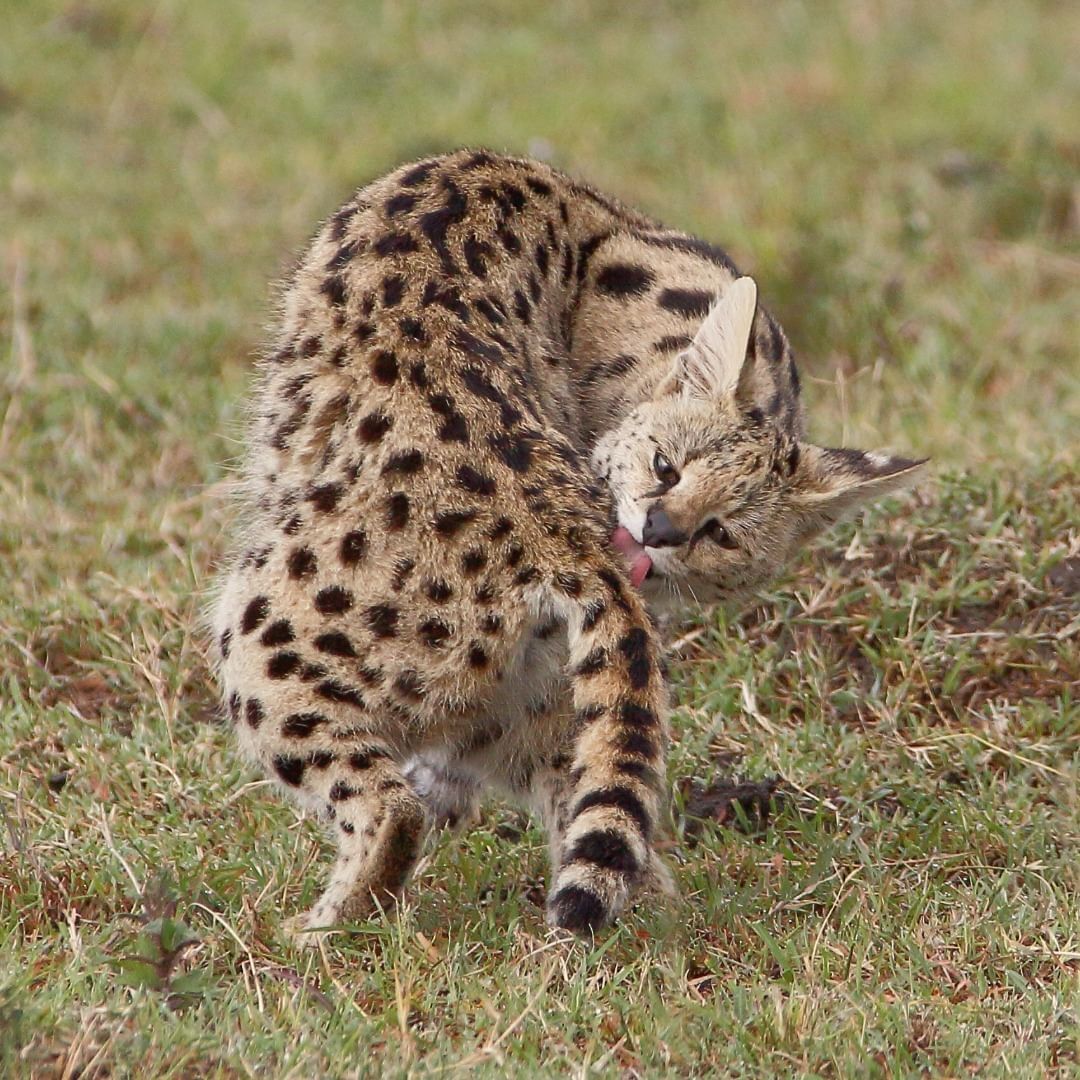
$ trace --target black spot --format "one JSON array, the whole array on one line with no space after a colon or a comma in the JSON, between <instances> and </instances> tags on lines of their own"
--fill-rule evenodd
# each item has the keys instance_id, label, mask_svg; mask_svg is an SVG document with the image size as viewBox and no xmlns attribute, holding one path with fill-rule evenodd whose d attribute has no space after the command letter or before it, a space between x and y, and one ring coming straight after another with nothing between
<instances>
[{"instance_id":1,"label":"black spot","mask_svg":"<svg viewBox=\"0 0 1080 1080\"><path fill-rule=\"evenodd\" d=\"M390 755L386 749L378 746L369 746L363 750L352 753L349 758L349 766L356 771L365 771L371 768L375 762L389 759Z\"/></svg>"},{"instance_id":2,"label":"black spot","mask_svg":"<svg viewBox=\"0 0 1080 1080\"><path fill-rule=\"evenodd\" d=\"M601 899L583 886L575 885L568 885L559 889L550 901L550 916L553 923L562 928L578 934L593 932L602 928L608 920L608 910Z\"/></svg>"},{"instance_id":3,"label":"black spot","mask_svg":"<svg viewBox=\"0 0 1080 1080\"><path fill-rule=\"evenodd\" d=\"M473 576L485 567L488 561L487 555L480 549L471 549L462 556L461 564L464 573L469 576Z\"/></svg>"},{"instance_id":4,"label":"black spot","mask_svg":"<svg viewBox=\"0 0 1080 1080\"><path fill-rule=\"evenodd\" d=\"M299 579L313 575L317 568L317 560L311 549L305 547L294 549L288 556L286 563L289 576L294 579Z\"/></svg>"},{"instance_id":5,"label":"black spot","mask_svg":"<svg viewBox=\"0 0 1080 1080\"><path fill-rule=\"evenodd\" d=\"M339 554L341 562L345 565L354 565L363 557L367 546L367 538L365 532L359 528L345 534L340 543Z\"/></svg>"},{"instance_id":6,"label":"black spot","mask_svg":"<svg viewBox=\"0 0 1080 1080\"><path fill-rule=\"evenodd\" d=\"M517 586L522 586L530 584L537 580L539 576L539 570L533 566L526 566L519 570L515 575L514 582Z\"/></svg>"},{"instance_id":7,"label":"black spot","mask_svg":"<svg viewBox=\"0 0 1080 1080\"><path fill-rule=\"evenodd\" d=\"M483 340L468 330L461 328L454 331L452 338L453 344L468 355L479 357L495 365L501 365L505 359L503 350L498 347Z\"/></svg>"},{"instance_id":8,"label":"black spot","mask_svg":"<svg viewBox=\"0 0 1080 1080\"><path fill-rule=\"evenodd\" d=\"M550 258L548 248L541 242L537 242L535 249L535 260L542 276L546 278L550 268Z\"/></svg>"},{"instance_id":9,"label":"black spot","mask_svg":"<svg viewBox=\"0 0 1080 1080\"><path fill-rule=\"evenodd\" d=\"M254 698L249 698L245 707L245 717L248 724L252 729L257 729L266 715L260 701Z\"/></svg>"},{"instance_id":10,"label":"black spot","mask_svg":"<svg viewBox=\"0 0 1080 1080\"><path fill-rule=\"evenodd\" d=\"M326 615L341 614L351 609L354 601L353 594L348 590L340 586L328 586L318 591L315 598L315 607L321 613Z\"/></svg>"},{"instance_id":11,"label":"black spot","mask_svg":"<svg viewBox=\"0 0 1080 1080\"><path fill-rule=\"evenodd\" d=\"M265 620L269 613L270 607L268 598L261 595L252 599L245 608L241 621L241 632L245 634L252 632Z\"/></svg>"},{"instance_id":12,"label":"black spot","mask_svg":"<svg viewBox=\"0 0 1080 1080\"><path fill-rule=\"evenodd\" d=\"M371 323L361 320L355 324L352 333L355 340L362 345L371 339L374 335L374 328Z\"/></svg>"},{"instance_id":13,"label":"black spot","mask_svg":"<svg viewBox=\"0 0 1080 1080\"><path fill-rule=\"evenodd\" d=\"M309 712L290 714L282 724L281 735L287 738L305 738L309 736L320 726L327 722L327 718L321 714Z\"/></svg>"},{"instance_id":14,"label":"black spot","mask_svg":"<svg viewBox=\"0 0 1080 1080\"><path fill-rule=\"evenodd\" d=\"M341 831L347 835L351 835L355 833L355 825L351 822L342 820L339 824Z\"/></svg>"},{"instance_id":15,"label":"black spot","mask_svg":"<svg viewBox=\"0 0 1080 1080\"><path fill-rule=\"evenodd\" d=\"M364 248L361 241L350 241L340 247L325 265L325 270L336 272L341 270Z\"/></svg>"},{"instance_id":16,"label":"black spot","mask_svg":"<svg viewBox=\"0 0 1080 1080\"><path fill-rule=\"evenodd\" d=\"M385 211L389 217L393 217L403 213L406 213L414 207L418 198L417 194L400 192L388 198L385 204Z\"/></svg>"},{"instance_id":17,"label":"black spot","mask_svg":"<svg viewBox=\"0 0 1080 1080\"><path fill-rule=\"evenodd\" d=\"M499 239L508 253L512 255L520 254L521 248L521 242L518 236L503 223L499 222L496 231Z\"/></svg>"},{"instance_id":18,"label":"black spot","mask_svg":"<svg viewBox=\"0 0 1080 1080\"><path fill-rule=\"evenodd\" d=\"M409 377L412 384L419 389L426 389L429 385L429 381L425 365L422 361L417 360L411 363L409 373Z\"/></svg>"},{"instance_id":19,"label":"black spot","mask_svg":"<svg viewBox=\"0 0 1080 1080\"><path fill-rule=\"evenodd\" d=\"M424 162L410 168L401 178L400 183L402 187L415 187L421 184L429 177L436 167L434 162Z\"/></svg>"},{"instance_id":20,"label":"black spot","mask_svg":"<svg viewBox=\"0 0 1080 1080\"><path fill-rule=\"evenodd\" d=\"M379 411L362 418L358 427L358 435L363 442L371 444L380 441L393 424L392 418Z\"/></svg>"},{"instance_id":21,"label":"black spot","mask_svg":"<svg viewBox=\"0 0 1080 1080\"><path fill-rule=\"evenodd\" d=\"M629 679L632 687L637 690L643 689L647 686L651 671L650 646L649 636L643 628L635 627L619 642L619 648L626 660Z\"/></svg>"},{"instance_id":22,"label":"black spot","mask_svg":"<svg viewBox=\"0 0 1080 1080\"><path fill-rule=\"evenodd\" d=\"M468 660L469 666L475 670L483 670L490 664L490 658L482 646L476 642L471 642L468 653Z\"/></svg>"},{"instance_id":23,"label":"black spot","mask_svg":"<svg viewBox=\"0 0 1080 1080\"><path fill-rule=\"evenodd\" d=\"M343 633L335 631L321 634L314 639L314 647L319 651L327 654L345 658L353 658L357 655L349 638Z\"/></svg>"},{"instance_id":24,"label":"black spot","mask_svg":"<svg viewBox=\"0 0 1080 1080\"><path fill-rule=\"evenodd\" d=\"M532 456L532 435L529 431L514 434L508 433L488 436L488 443L503 462L514 471L520 473L527 472L531 466Z\"/></svg>"},{"instance_id":25,"label":"black spot","mask_svg":"<svg viewBox=\"0 0 1080 1080\"><path fill-rule=\"evenodd\" d=\"M345 304L347 297L346 287L343 278L337 274L330 274L321 282L320 291L329 301L333 306L341 306Z\"/></svg>"},{"instance_id":26,"label":"black spot","mask_svg":"<svg viewBox=\"0 0 1080 1080\"><path fill-rule=\"evenodd\" d=\"M689 318L703 318L707 315L714 300L714 294L706 290L670 288L662 290L658 298L658 303L660 307Z\"/></svg>"},{"instance_id":27,"label":"black spot","mask_svg":"<svg viewBox=\"0 0 1080 1080\"><path fill-rule=\"evenodd\" d=\"M391 587L396 592L400 592L404 587L409 576L415 568L416 564L414 560L407 558L400 559L395 563L393 573L391 580Z\"/></svg>"},{"instance_id":28,"label":"black spot","mask_svg":"<svg viewBox=\"0 0 1080 1080\"><path fill-rule=\"evenodd\" d=\"M603 233L594 236L582 243L579 247L577 255L577 281L584 282L590 260L600 246L609 238L610 234Z\"/></svg>"},{"instance_id":29,"label":"black spot","mask_svg":"<svg viewBox=\"0 0 1080 1080\"><path fill-rule=\"evenodd\" d=\"M451 179L443 178L443 185L447 198L446 203L439 209L425 213L419 218L419 227L429 241L441 260L444 272L451 276L457 273L457 268L450 255L447 241L449 229L467 218L468 201L458 186Z\"/></svg>"},{"instance_id":30,"label":"black spot","mask_svg":"<svg viewBox=\"0 0 1080 1080\"><path fill-rule=\"evenodd\" d=\"M599 290L612 296L619 297L637 296L647 292L654 282L655 277L646 267L627 263L612 263L602 268L597 274L596 285Z\"/></svg>"},{"instance_id":31,"label":"black spot","mask_svg":"<svg viewBox=\"0 0 1080 1080\"><path fill-rule=\"evenodd\" d=\"M419 675L415 670L407 669L399 674L394 681L394 688L409 701L418 702L423 699L424 693L423 685Z\"/></svg>"},{"instance_id":32,"label":"black spot","mask_svg":"<svg viewBox=\"0 0 1080 1080\"><path fill-rule=\"evenodd\" d=\"M416 449L393 453L384 464L382 470L382 475L414 475L423 468L424 458L422 452Z\"/></svg>"},{"instance_id":33,"label":"black spot","mask_svg":"<svg viewBox=\"0 0 1080 1080\"><path fill-rule=\"evenodd\" d=\"M502 190L514 211L521 211L525 207L527 200L521 189L511 184L504 182L501 186Z\"/></svg>"},{"instance_id":34,"label":"black spot","mask_svg":"<svg viewBox=\"0 0 1080 1080\"><path fill-rule=\"evenodd\" d=\"M231 629L224 630L219 639L219 651L222 659L227 659L230 654L231 642L233 634Z\"/></svg>"},{"instance_id":35,"label":"black spot","mask_svg":"<svg viewBox=\"0 0 1080 1080\"><path fill-rule=\"evenodd\" d=\"M620 786L613 786L588 792L577 802L573 812L575 818L593 807L609 807L622 811L634 820L643 836L648 840L652 825L648 812L643 802L631 788Z\"/></svg>"},{"instance_id":36,"label":"black spot","mask_svg":"<svg viewBox=\"0 0 1080 1080\"><path fill-rule=\"evenodd\" d=\"M230 717L234 722L238 720L241 706L241 696L238 691L234 690L229 696L227 703L228 712Z\"/></svg>"},{"instance_id":37,"label":"black spot","mask_svg":"<svg viewBox=\"0 0 1080 1080\"><path fill-rule=\"evenodd\" d=\"M425 588L426 595L433 601L439 603L444 602L452 597L453 591L449 584L440 579L434 579L426 583Z\"/></svg>"},{"instance_id":38,"label":"black spot","mask_svg":"<svg viewBox=\"0 0 1080 1080\"><path fill-rule=\"evenodd\" d=\"M469 492L480 495L491 496L496 493L496 483L492 478L469 465L460 465L456 474L458 484Z\"/></svg>"},{"instance_id":39,"label":"black spot","mask_svg":"<svg viewBox=\"0 0 1080 1080\"><path fill-rule=\"evenodd\" d=\"M471 154L470 156L461 166L461 171L471 171L489 165L494 164L495 159L488 151L480 150Z\"/></svg>"},{"instance_id":40,"label":"black spot","mask_svg":"<svg viewBox=\"0 0 1080 1080\"><path fill-rule=\"evenodd\" d=\"M302 682L307 683L323 678L328 674L327 670L323 665L315 663L308 662L303 664L300 673L300 678Z\"/></svg>"},{"instance_id":41,"label":"black spot","mask_svg":"<svg viewBox=\"0 0 1080 1080\"><path fill-rule=\"evenodd\" d=\"M482 280L486 279L487 272L486 260L491 258L495 250L486 242L478 239L471 233L466 239L463 247L466 264L469 270L473 275Z\"/></svg>"},{"instance_id":42,"label":"black spot","mask_svg":"<svg viewBox=\"0 0 1080 1080\"><path fill-rule=\"evenodd\" d=\"M380 236L373 245L374 252L381 257L386 257L398 254L407 254L417 251L419 247L417 240L410 234L406 232L393 231Z\"/></svg>"},{"instance_id":43,"label":"black spot","mask_svg":"<svg viewBox=\"0 0 1080 1080\"><path fill-rule=\"evenodd\" d=\"M611 592L615 603L623 610L630 610L625 598L624 589L624 581L618 574L606 568L597 570L597 576L608 588Z\"/></svg>"},{"instance_id":44,"label":"black spot","mask_svg":"<svg viewBox=\"0 0 1080 1080\"><path fill-rule=\"evenodd\" d=\"M392 385L398 377L398 362L393 353L385 350L376 354L371 367L373 379L381 385Z\"/></svg>"},{"instance_id":45,"label":"black spot","mask_svg":"<svg viewBox=\"0 0 1080 1080\"><path fill-rule=\"evenodd\" d=\"M294 640L295 636L293 629L289 621L285 619L279 619L272 623L265 629L260 638L261 643L265 646L278 646L288 644Z\"/></svg>"},{"instance_id":46,"label":"black spot","mask_svg":"<svg viewBox=\"0 0 1080 1080\"><path fill-rule=\"evenodd\" d=\"M504 538L512 532L513 528L513 521L509 518L504 516L499 518L487 534L489 539L496 541Z\"/></svg>"},{"instance_id":47,"label":"black spot","mask_svg":"<svg viewBox=\"0 0 1080 1080\"><path fill-rule=\"evenodd\" d=\"M606 668L608 660L606 651L602 648L594 648L581 662L574 673L576 677L585 677L594 675L602 671Z\"/></svg>"},{"instance_id":48,"label":"black spot","mask_svg":"<svg viewBox=\"0 0 1080 1080\"><path fill-rule=\"evenodd\" d=\"M365 612L366 619L375 637L380 638L390 638L396 636L399 613L398 609L390 605L380 604L368 608Z\"/></svg>"},{"instance_id":49,"label":"black spot","mask_svg":"<svg viewBox=\"0 0 1080 1080\"><path fill-rule=\"evenodd\" d=\"M282 781L291 786L300 787L306 766L304 759L294 756L280 755L273 758L273 767Z\"/></svg>"},{"instance_id":50,"label":"black spot","mask_svg":"<svg viewBox=\"0 0 1080 1080\"><path fill-rule=\"evenodd\" d=\"M514 543L509 547L506 557L506 565L511 568L518 566L524 556L525 552L523 546L518 543Z\"/></svg>"},{"instance_id":51,"label":"black spot","mask_svg":"<svg viewBox=\"0 0 1080 1080\"><path fill-rule=\"evenodd\" d=\"M517 317L524 325L528 326L531 322L531 310L529 302L525 295L520 289L514 290L513 299L514 310Z\"/></svg>"},{"instance_id":52,"label":"black spot","mask_svg":"<svg viewBox=\"0 0 1080 1080\"><path fill-rule=\"evenodd\" d=\"M358 789L352 787L342 781L336 781L332 786L327 796L331 802L339 802L346 801L354 797L360 793Z\"/></svg>"},{"instance_id":53,"label":"black spot","mask_svg":"<svg viewBox=\"0 0 1080 1080\"><path fill-rule=\"evenodd\" d=\"M489 583L476 589L474 593L474 599L479 604L487 605L493 603L495 599L495 590Z\"/></svg>"},{"instance_id":54,"label":"black spot","mask_svg":"<svg viewBox=\"0 0 1080 1080\"><path fill-rule=\"evenodd\" d=\"M315 509L321 512L328 513L335 509L342 494L342 488L340 484L334 483L326 483L313 488L307 496L307 501L311 502Z\"/></svg>"},{"instance_id":55,"label":"black spot","mask_svg":"<svg viewBox=\"0 0 1080 1080\"><path fill-rule=\"evenodd\" d=\"M503 624L503 620L499 615L493 614L486 614L480 622L480 628L483 633L491 635L499 632Z\"/></svg>"},{"instance_id":56,"label":"black spot","mask_svg":"<svg viewBox=\"0 0 1080 1080\"><path fill-rule=\"evenodd\" d=\"M388 308L396 307L403 297L406 283L404 277L395 274L386 276L382 281L382 296L384 306Z\"/></svg>"},{"instance_id":57,"label":"black spot","mask_svg":"<svg viewBox=\"0 0 1080 1080\"><path fill-rule=\"evenodd\" d=\"M283 679L294 672L300 664L300 657L295 652L283 651L275 654L269 661L267 665L267 676L271 679L278 680Z\"/></svg>"},{"instance_id":58,"label":"black spot","mask_svg":"<svg viewBox=\"0 0 1080 1080\"><path fill-rule=\"evenodd\" d=\"M436 515L434 526L437 533L444 538L452 538L466 525L475 520L478 515L478 511L474 509L455 511L443 511Z\"/></svg>"},{"instance_id":59,"label":"black spot","mask_svg":"<svg viewBox=\"0 0 1080 1080\"><path fill-rule=\"evenodd\" d=\"M325 699L337 703L346 704L362 710L366 707L364 699L356 688L348 686L334 679L329 679L319 684L316 690L317 695Z\"/></svg>"},{"instance_id":60,"label":"black spot","mask_svg":"<svg viewBox=\"0 0 1080 1080\"><path fill-rule=\"evenodd\" d=\"M545 182L535 177L530 176L525 179L526 185L536 194L544 196L551 196L553 193L551 186Z\"/></svg>"},{"instance_id":61,"label":"black spot","mask_svg":"<svg viewBox=\"0 0 1080 1080\"><path fill-rule=\"evenodd\" d=\"M292 536L299 532L304 521L300 515L292 515L285 523L282 527L282 531L287 535Z\"/></svg>"},{"instance_id":62,"label":"black spot","mask_svg":"<svg viewBox=\"0 0 1080 1080\"><path fill-rule=\"evenodd\" d=\"M424 344L427 340L427 336L421 321L413 317L406 317L399 320L399 328L403 336L408 338L413 341Z\"/></svg>"},{"instance_id":63,"label":"black spot","mask_svg":"<svg viewBox=\"0 0 1080 1080\"><path fill-rule=\"evenodd\" d=\"M308 336L301 344L299 351L301 356L305 358L310 358L316 355L319 351L321 347L322 341L318 335Z\"/></svg>"},{"instance_id":64,"label":"black spot","mask_svg":"<svg viewBox=\"0 0 1080 1080\"><path fill-rule=\"evenodd\" d=\"M567 861L584 861L610 871L631 875L638 873L640 869L638 860L624 836L614 829L596 829L581 835L573 844L566 856Z\"/></svg>"},{"instance_id":65,"label":"black spot","mask_svg":"<svg viewBox=\"0 0 1080 1080\"><path fill-rule=\"evenodd\" d=\"M492 326L497 327L505 323L505 318L498 310L491 301L486 298L482 297L474 300L474 306L480 313Z\"/></svg>"},{"instance_id":66,"label":"black spot","mask_svg":"<svg viewBox=\"0 0 1080 1080\"><path fill-rule=\"evenodd\" d=\"M405 528L409 520L410 509L409 500L403 492L395 492L387 500L387 526L392 531L399 531Z\"/></svg>"},{"instance_id":67,"label":"black spot","mask_svg":"<svg viewBox=\"0 0 1080 1080\"><path fill-rule=\"evenodd\" d=\"M445 623L437 619L428 619L421 623L418 629L420 635L426 645L432 648L439 648L452 634L451 628Z\"/></svg>"}]
</instances>

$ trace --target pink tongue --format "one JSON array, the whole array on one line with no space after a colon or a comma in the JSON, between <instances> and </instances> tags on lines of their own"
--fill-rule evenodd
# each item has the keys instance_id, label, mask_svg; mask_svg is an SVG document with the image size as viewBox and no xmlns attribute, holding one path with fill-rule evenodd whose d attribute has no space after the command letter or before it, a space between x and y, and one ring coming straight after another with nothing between
<instances>
[{"instance_id":1,"label":"pink tongue","mask_svg":"<svg viewBox=\"0 0 1080 1080\"><path fill-rule=\"evenodd\" d=\"M643 548L625 527L619 526L614 531L611 538L612 543L623 555L628 563L631 583L636 588L640 586L648 574L652 566L652 561Z\"/></svg>"}]
</instances>

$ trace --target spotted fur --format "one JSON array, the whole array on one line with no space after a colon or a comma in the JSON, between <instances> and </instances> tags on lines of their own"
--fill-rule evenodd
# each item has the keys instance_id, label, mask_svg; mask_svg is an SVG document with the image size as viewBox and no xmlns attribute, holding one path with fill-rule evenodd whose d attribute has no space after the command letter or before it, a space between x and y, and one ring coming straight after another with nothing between
<instances>
[{"instance_id":1,"label":"spotted fur","mask_svg":"<svg viewBox=\"0 0 1080 1080\"><path fill-rule=\"evenodd\" d=\"M667 879L653 849L665 801L666 691L646 597L677 591L714 597L738 595L765 580L809 536L858 499L893 487L914 464L805 444L797 372L783 331L750 296L726 253L670 229L539 163L464 150L402 167L358 192L320 229L287 287L275 343L262 363L254 398L237 555L222 581L214 616L224 694L243 748L286 790L329 824L340 849L326 891L298 925L304 931L364 914L400 895L427 824L471 821L479 784L493 783L531 803L549 828L554 871L548 914L554 924L585 933L609 923L643 884ZM664 543L641 546L655 571L640 591L631 586L625 559L610 541L617 524L640 546L648 529ZM656 479L657 451L680 477L672 484ZM720 517L732 546L714 543Z\"/></svg>"}]
</instances>

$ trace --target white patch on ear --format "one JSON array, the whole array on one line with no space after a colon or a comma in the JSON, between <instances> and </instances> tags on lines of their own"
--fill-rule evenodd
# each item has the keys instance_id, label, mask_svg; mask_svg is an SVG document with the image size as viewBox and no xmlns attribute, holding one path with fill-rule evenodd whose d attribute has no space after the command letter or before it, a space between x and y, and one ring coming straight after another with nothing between
<instances>
[{"instance_id":1,"label":"white patch on ear","mask_svg":"<svg viewBox=\"0 0 1080 1080\"><path fill-rule=\"evenodd\" d=\"M757 302L756 284L751 277L741 277L732 283L710 310L690 346L678 359L678 379L684 391L701 397L718 398L734 394L745 360Z\"/></svg>"}]
</instances>

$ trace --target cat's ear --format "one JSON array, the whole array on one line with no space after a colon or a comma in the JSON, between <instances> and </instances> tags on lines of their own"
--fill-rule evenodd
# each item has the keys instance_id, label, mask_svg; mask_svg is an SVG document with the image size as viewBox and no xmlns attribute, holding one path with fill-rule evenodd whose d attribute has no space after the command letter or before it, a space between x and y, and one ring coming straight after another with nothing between
<instances>
[{"instance_id":1,"label":"cat's ear","mask_svg":"<svg viewBox=\"0 0 1080 1080\"><path fill-rule=\"evenodd\" d=\"M820 531L864 504L904 488L919 479L927 459L909 459L880 452L851 449L828 449L809 444L800 444L798 462L791 476L789 492L794 505L804 518L808 533Z\"/></svg>"},{"instance_id":2,"label":"cat's ear","mask_svg":"<svg viewBox=\"0 0 1080 1080\"><path fill-rule=\"evenodd\" d=\"M718 301L713 305L689 346L677 357L671 372L657 389L657 396L678 391L687 395L705 398L723 398L736 392L745 360L757 303L757 287L752 277L741 277L728 286Z\"/></svg>"}]
</instances>

